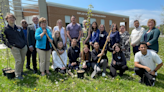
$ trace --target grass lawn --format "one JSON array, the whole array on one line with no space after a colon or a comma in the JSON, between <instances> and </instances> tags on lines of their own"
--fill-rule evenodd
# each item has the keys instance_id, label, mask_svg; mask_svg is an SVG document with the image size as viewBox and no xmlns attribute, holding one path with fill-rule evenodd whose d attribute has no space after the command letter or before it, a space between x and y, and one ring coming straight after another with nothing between
<instances>
[{"instance_id":1,"label":"grass lawn","mask_svg":"<svg viewBox=\"0 0 164 92\"><path fill-rule=\"evenodd\" d=\"M6 78L8 77L3 76L2 71L0 71L0 92L32 92L36 91L41 92L142 92L140 91L147 92L164 92L164 67L161 68L158 72L157 80L155 86L153 87L148 87L142 84L138 83L138 82L140 78L139 77L135 75L136 76L131 75L135 72L133 71L134 65L134 56L131 52L131 60L127 62L128 65L130 69L129 70L125 72L124 76L122 77L117 76L115 79L112 79L109 75L109 69L107 69L107 75L106 77L96 76L96 79L91 79L90 76L86 76L86 74L84 79L72 78L68 75L64 75L54 72L51 68L52 75L50 76L45 76L41 77L40 74L41 73L35 74L33 74L33 72L26 70L25 67L26 62L25 60L24 68L24 72L28 74L28 75L24 77L24 80L18 80L14 79L10 80ZM7 60L5 54L6 54L5 50L0 50L0 69L6 68L7 66ZM159 38L159 46L160 50L159 51L159 55L164 62L164 38ZM11 67L13 70L15 65L14 59L10 51L10 55ZM108 57L109 61L111 61L111 55L108 51ZM74 73L76 74L76 70ZM39 62L38 65L39 67ZM109 63L110 66L110 62Z\"/></svg>"}]
</instances>

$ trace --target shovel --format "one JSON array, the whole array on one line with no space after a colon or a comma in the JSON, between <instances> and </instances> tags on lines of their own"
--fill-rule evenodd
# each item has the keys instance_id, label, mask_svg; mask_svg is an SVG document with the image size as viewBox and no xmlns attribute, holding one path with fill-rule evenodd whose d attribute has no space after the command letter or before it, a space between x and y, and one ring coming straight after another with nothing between
<instances>
[{"instance_id":1,"label":"shovel","mask_svg":"<svg viewBox=\"0 0 164 92\"><path fill-rule=\"evenodd\" d=\"M53 43L51 42L50 42L53 48L57 53L57 54L62 62L64 66L65 67L66 67L66 72L70 75L71 75L72 78L74 76L72 72L69 71L64 63L62 59L57 51L57 50ZM50 38L46 32L47 39L48 38L50 41Z\"/></svg>"},{"instance_id":2,"label":"shovel","mask_svg":"<svg viewBox=\"0 0 164 92\"><path fill-rule=\"evenodd\" d=\"M96 69L92 72L91 77L91 78L95 78L94 77L97 73L97 67L102 57L103 56L100 56L97 62ZM107 42L107 39L104 45L102 50L105 50L105 48L107 44L108 40ZM112 31L111 29L108 35L109 37Z\"/></svg>"}]
</instances>

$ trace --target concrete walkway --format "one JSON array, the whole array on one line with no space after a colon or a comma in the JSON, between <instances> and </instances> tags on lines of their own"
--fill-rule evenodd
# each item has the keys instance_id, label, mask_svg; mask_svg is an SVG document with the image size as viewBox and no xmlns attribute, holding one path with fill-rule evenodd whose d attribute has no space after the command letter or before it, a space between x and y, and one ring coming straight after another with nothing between
<instances>
[{"instance_id":1,"label":"concrete walkway","mask_svg":"<svg viewBox=\"0 0 164 92\"><path fill-rule=\"evenodd\" d=\"M7 48L4 44L0 44L0 49L6 49Z\"/></svg>"}]
</instances>

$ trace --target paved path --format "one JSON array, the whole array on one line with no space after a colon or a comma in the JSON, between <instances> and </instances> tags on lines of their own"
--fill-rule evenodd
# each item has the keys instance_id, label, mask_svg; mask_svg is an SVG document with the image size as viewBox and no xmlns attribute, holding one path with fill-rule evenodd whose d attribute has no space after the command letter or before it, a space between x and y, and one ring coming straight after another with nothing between
<instances>
[{"instance_id":1,"label":"paved path","mask_svg":"<svg viewBox=\"0 0 164 92\"><path fill-rule=\"evenodd\" d=\"M6 49L6 46L4 44L0 44L0 49Z\"/></svg>"}]
</instances>

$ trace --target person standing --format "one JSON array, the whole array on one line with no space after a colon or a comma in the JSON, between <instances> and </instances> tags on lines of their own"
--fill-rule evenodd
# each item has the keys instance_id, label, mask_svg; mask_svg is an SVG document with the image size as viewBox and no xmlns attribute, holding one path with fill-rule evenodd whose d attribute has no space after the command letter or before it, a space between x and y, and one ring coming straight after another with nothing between
<instances>
[{"instance_id":1,"label":"person standing","mask_svg":"<svg viewBox=\"0 0 164 92\"><path fill-rule=\"evenodd\" d=\"M134 23L135 28L133 29L131 35L130 34L131 45L133 48L133 52L134 56L136 52L137 53L139 51L138 46L139 48L138 44L139 46L142 35L145 30L144 28L139 26L139 21L137 20L135 20Z\"/></svg>"},{"instance_id":2,"label":"person standing","mask_svg":"<svg viewBox=\"0 0 164 92\"><path fill-rule=\"evenodd\" d=\"M135 73L142 79L138 82L146 84L148 86L154 86L157 74L157 71L163 66L163 62L162 61L158 55L158 54L151 50L148 50L148 47L146 42L142 42L141 44L140 42L139 49L140 51L135 54L135 58L134 61L135 69L134 67ZM157 67L156 65L157 63Z\"/></svg>"},{"instance_id":3,"label":"person standing","mask_svg":"<svg viewBox=\"0 0 164 92\"><path fill-rule=\"evenodd\" d=\"M100 49L103 49L103 47L106 41L106 39L108 35L108 34L105 29L105 25L101 24L99 27L100 31L99 37L99 41ZM105 52L106 52L106 51L105 50Z\"/></svg>"},{"instance_id":4,"label":"person standing","mask_svg":"<svg viewBox=\"0 0 164 92\"><path fill-rule=\"evenodd\" d=\"M91 29L90 33L91 31L90 36L90 38L89 43L92 48L93 51L94 47L93 47L95 42L99 42L99 36L100 32L98 28L98 25L96 21L95 20L92 24Z\"/></svg>"},{"instance_id":5,"label":"person standing","mask_svg":"<svg viewBox=\"0 0 164 92\"><path fill-rule=\"evenodd\" d=\"M90 50L89 40L90 38L90 31L88 27L87 29L87 24L86 26L87 20L83 20L83 28L82 29L83 33L82 37L84 37L83 44L87 45Z\"/></svg>"},{"instance_id":6,"label":"person standing","mask_svg":"<svg viewBox=\"0 0 164 92\"><path fill-rule=\"evenodd\" d=\"M67 25L66 29L67 31L67 35L70 41L70 45L71 47L71 43L72 39L76 39L77 41L78 46L80 49L80 40L82 32L81 33L82 28L81 30L81 25L77 23L76 22L76 18L73 14L71 18L71 23Z\"/></svg>"},{"instance_id":7,"label":"person standing","mask_svg":"<svg viewBox=\"0 0 164 92\"><path fill-rule=\"evenodd\" d=\"M23 79L23 76L21 75L24 75L23 71L23 67L25 58L27 51L27 45L26 40L24 35L23 30L22 28L16 25L15 24L16 17L12 14L11 13L7 13L6 17L5 18L8 23L9 24L5 27L4 28L4 34L2 34L2 40L3 40L5 45L7 45L10 49L14 57L15 61L15 74L17 79Z\"/></svg>"},{"instance_id":8,"label":"person standing","mask_svg":"<svg viewBox=\"0 0 164 92\"><path fill-rule=\"evenodd\" d=\"M33 65L34 73L37 73L37 65L36 61L37 63L36 59L37 53L35 46L36 42L35 36L35 32L36 30L39 26L38 20L39 20L37 16L33 16L32 20L33 22L33 24L29 26L28 25L27 32L28 30L27 38L29 49L32 55L32 61ZM27 60L26 69L31 70L32 70L30 67L30 58ZM31 58L31 55L30 56Z\"/></svg>"},{"instance_id":9,"label":"person standing","mask_svg":"<svg viewBox=\"0 0 164 92\"><path fill-rule=\"evenodd\" d=\"M109 47L108 45L107 49L112 52L113 50L113 46L115 43L119 43L120 41L120 35L118 29L117 24L113 23L112 28L111 27L112 32L111 32L110 36L106 37L109 39L108 44L109 42Z\"/></svg>"},{"instance_id":10,"label":"person standing","mask_svg":"<svg viewBox=\"0 0 164 92\"><path fill-rule=\"evenodd\" d=\"M62 21L61 19L58 19L56 25L53 29L52 35L54 35L55 31L59 31L60 33L60 35L62 39L64 48L67 49L67 34L66 30L63 26Z\"/></svg>"},{"instance_id":11,"label":"person standing","mask_svg":"<svg viewBox=\"0 0 164 92\"><path fill-rule=\"evenodd\" d=\"M159 50L159 48L158 39L160 34L160 30L156 28L155 29L156 23L157 22L153 19L149 19L147 25L149 28L149 29L144 32L141 38L140 42L147 42L148 49L154 50L157 54Z\"/></svg>"},{"instance_id":12,"label":"person standing","mask_svg":"<svg viewBox=\"0 0 164 92\"><path fill-rule=\"evenodd\" d=\"M27 29L28 25L26 20L24 18L21 22L22 27L26 41L28 44L27 39ZM29 49L29 46L27 44L27 51L26 55L27 57L27 61L29 61L30 60L31 52Z\"/></svg>"},{"instance_id":13,"label":"person standing","mask_svg":"<svg viewBox=\"0 0 164 92\"><path fill-rule=\"evenodd\" d=\"M120 41L121 48L125 56L127 61L131 60L130 59L130 44L129 40L130 34L129 35L128 30L127 32L124 25L122 25L120 29L120 36L121 40Z\"/></svg>"},{"instance_id":14,"label":"person standing","mask_svg":"<svg viewBox=\"0 0 164 92\"><path fill-rule=\"evenodd\" d=\"M41 76L44 76L45 74L45 70L47 74L47 75L51 75L51 73L49 71L50 60L51 48L52 47L50 42L53 42L52 34L48 28L46 27L47 23L47 20L45 18L41 17L39 20L39 23L40 27L36 30L35 34L36 44L37 51L39 55L40 63L39 61L40 67ZM48 35L50 38L49 40L48 37L45 35L48 34Z\"/></svg>"}]
</instances>

